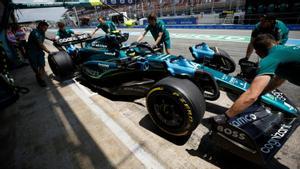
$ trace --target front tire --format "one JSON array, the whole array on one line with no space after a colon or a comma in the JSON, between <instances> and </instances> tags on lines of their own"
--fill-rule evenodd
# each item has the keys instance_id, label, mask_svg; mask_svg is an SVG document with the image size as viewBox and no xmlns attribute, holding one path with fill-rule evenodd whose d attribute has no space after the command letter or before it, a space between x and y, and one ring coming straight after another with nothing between
<instances>
[{"instance_id":1,"label":"front tire","mask_svg":"<svg viewBox=\"0 0 300 169\"><path fill-rule=\"evenodd\" d=\"M215 51L214 59L216 60L217 64L217 69L226 74L228 74L234 72L236 68L236 65L234 61L229 55L227 52L221 49L215 48L212 49Z\"/></svg>"},{"instance_id":2,"label":"front tire","mask_svg":"<svg viewBox=\"0 0 300 169\"><path fill-rule=\"evenodd\" d=\"M73 62L70 56L64 51L58 51L60 52L51 53L48 57L48 62L51 69L53 73L57 76L61 78L65 78L69 76L73 75L74 71L74 67Z\"/></svg>"},{"instance_id":3,"label":"front tire","mask_svg":"<svg viewBox=\"0 0 300 169\"><path fill-rule=\"evenodd\" d=\"M155 84L149 92L146 99L147 108L149 113L152 120L160 129L168 134L175 136L185 136L190 135L193 131L198 125L203 116L205 109L205 103L204 98L200 90L194 83L187 79L180 79L172 77L168 77L161 80Z\"/></svg>"}]
</instances>

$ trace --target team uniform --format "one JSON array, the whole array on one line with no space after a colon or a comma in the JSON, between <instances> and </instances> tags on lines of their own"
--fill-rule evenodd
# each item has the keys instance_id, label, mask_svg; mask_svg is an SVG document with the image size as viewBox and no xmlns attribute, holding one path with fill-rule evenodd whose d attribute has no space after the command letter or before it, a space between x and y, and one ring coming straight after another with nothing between
<instances>
[{"instance_id":1,"label":"team uniform","mask_svg":"<svg viewBox=\"0 0 300 169\"><path fill-rule=\"evenodd\" d=\"M277 42L278 40L280 45L285 45L286 41L287 43L289 30L286 26L282 21L276 20L275 26L272 30L268 29L263 29L260 27L260 23L256 24L255 28L252 32L251 36L252 38L256 38L259 34L271 34L276 40Z\"/></svg>"},{"instance_id":2,"label":"team uniform","mask_svg":"<svg viewBox=\"0 0 300 169\"><path fill-rule=\"evenodd\" d=\"M97 25L98 30L100 28L106 33L110 33L117 30L117 28L115 24L111 21L105 21L105 23L104 24L100 23Z\"/></svg>"},{"instance_id":3,"label":"team uniform","mask_svg":"<svg viewBox=\"0 0 300 169\"><path fill-rule=\"evenodd\" d=\"M275 75L279 77L287 80L294 84L299 85L300 87L300 77L298 74L300 71L300 47L298 46L291 46L275 45L277 46L273 46L269 51L269 54L264 58L263 58L259 64L258 75L269 75L273 76Z\"/></svg>"},{"instance_id":4,"label":"team uniform","mask_svg":"<svg viewBox=\"0 0 300 169\"><path fill-rule=\"evenodd\" d=\"M171 47L170 37L169 33L166 29L164 22L160 20L157 20L157 21L155 26L151 26L150 23L145 29L145 31L150 31L154 39L157 40L158 37L160 32L163 32L162 38L160 43L164 43L165 47L168 49L172 48Z\"/></svg>"},{"instance_id":5,"label":"team uniform","mask_svg":"<svg viewBox=\"0 0 300 169\"><path fill-rule=\"evenodd\" d=\"M37 73L39 69L44 67L45 65L45 61L43 49L39 46L40 42L41 44L44 42L45 38L45 33L37 29L34 29L30 34L28 40L28 58L31 65L34 71Z\"/></svg>"},{"instance_id":6,"label":"team uniform","mask_svg":"<svg viewBox=\"0 0 300 169\"><path fill-rule=\"evenodd\" d=\"M61 39L71 37L73 33L74 34L75 34L73 30L69 29L66 29L62 30L58 30L56 34L56 36L57 36Z\"/></svg>"}]
</instances>

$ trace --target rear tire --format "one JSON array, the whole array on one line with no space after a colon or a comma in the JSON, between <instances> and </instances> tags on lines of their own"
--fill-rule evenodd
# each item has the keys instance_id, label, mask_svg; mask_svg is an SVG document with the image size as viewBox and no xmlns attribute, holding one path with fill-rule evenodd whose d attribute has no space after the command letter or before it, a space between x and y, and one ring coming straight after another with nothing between
<instances>
[{"instance_id":1,"label":"rear tire","mask_svg":"<svg viewBox=\"0 0 300 169\"><path fill-rule=\"evenodd\" d=\"M218 66L217 66L219 70L220 71L226 74L228 74L234 72L236 68L236 65L234 61L229 55L227 52L221 49L216 50L215 46L213 49L215 52L214 58L215 58L218 63Z\"/></svg>"},{"instance_id":2,"label":"rear tire","mask_svg":"<svg viewBox=\"0 0 300 169\"><path fill-rule=\"evenodd\" d=\"M203 116L205 109L205 103L204 98L201 92L197 86L191 81L187 79L180 79L172 77L166 77L155 84L149 92L146 99L147 108L151 118L154 123L163 131L171 135L176 136L189 136L198 125Z\"/></svg>"},{"instance_id":3,"label":"rear tire","mask_svg":"<svg viewBox=\"0 0 300 169\"><path fill-rule=\"evenodd\" d=\"M65 78L70 76L73 75L74 71L74 67L73 62L70 56L64 51L58 51L60 52L51 53L48 57L48 59L49 65L53 73L57 76L61 78Z\"/></svg>"}]
</instances>

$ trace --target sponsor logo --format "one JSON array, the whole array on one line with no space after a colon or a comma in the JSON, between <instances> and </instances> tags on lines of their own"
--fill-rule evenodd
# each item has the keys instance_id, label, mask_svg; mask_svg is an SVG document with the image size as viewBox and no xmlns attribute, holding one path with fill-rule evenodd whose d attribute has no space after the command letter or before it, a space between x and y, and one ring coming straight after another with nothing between
<instances>
[{"instance_id":1,"label":"sponsor logo","mask_svg":"<svg viewBox=\"0 0 300 169\"><path fill-rule=\"evenodd\" d=\"M112 52L106 52L104 54L106 55L113 56L117 53L114 52L110 53Z\"/></svg>"},{"instance_id":2,"label":"sponsor logo","mask_svg":"<svg viewBox=\"0 0 300 169\"><path fill-rule=\"evenodd\" d=\"M59 43L62 43L74 41L78 40L78 38L76 37L67 37L69 38L59 39Z\"/></svg>"},{"instance_id":3,"label":"sponsor logo","mask_svg":"<svg viewBox=\"0 0 300 169\"><path fill-rule=\"evenodd\" d=\"M101 48L107 48L107 45L101 44L96 42L92 42L92 46L91 44L92 47Z\"/></svg>"},{"instance_id":4,"label":"sponsor logo","mask_svg":"<svg viewBox=\"0 0 300 169\"><path fill-rule=\"evenodd\" d=\"M239 127L243 125L253 121L257 119L256 115L254 114L246 114L246 115L239 117L229 123L234 126Z\"/></svg>"},{"instance_id":5,"label":"sponsor logo","mask_svg":"<svg viewBox=\"0 0 300 169\"><path fill-rule=\"evenodd\" d=\"M137 92L141 92L142 93L146 92L146 89L141 88L137 88L136 86L134 87L124 87L123 90Z\"/></svg>"},{"instance_id":6,"label":"sponsor logo","mask_svg":"<svg viewBox=\"0 0 300 169\"><path fill-rule=\"evenodd\" d=\"M275 98L283 101L286 101L286 97L284 96L282 92L276 91L274 89L271 93L273 94L273 96L277 97Z\"/></svg>"},{"instance_id":7,"label":"sponsor logo","mask_svg":"<svg viewBox=\"0 0 300 169\"><path fill-rule=\"evenodd\" d=\"M217 131L224 133L224 134L232 137L237 138L241 140L245 140L246 135L244 133L240 133L237 131L233 130L229 128L227 128L223 126L217 126Z\"/></svg>"},{"instance_id":8,"label":"sponsor logo","mask_svg":"<svg viewBox=\"0 0 300 169\"><path fill-rule=\"evenodd\" d=\"M280 142L281 139L287 134L289 130L289 129L293 126L289 125L282 124L280 128L276 133L272 134L271 133L271 138L267 141L268 142L264 144L263 147L260 148L261 152L262 152L266 154L270 153L273 148L274 150L274 147L280 147L283 145Z\"/></svg>"},{"instance_id":9,"label":"sponsor logo","mask_svg":"<svg viewBox=\"0 0 300 169\"><path fill-rule=\"evenodd\" d=\"M108 69L109 67L109 65L101 63L98 63L98 66L102 68Z\"/></svg>"}]
</instances>

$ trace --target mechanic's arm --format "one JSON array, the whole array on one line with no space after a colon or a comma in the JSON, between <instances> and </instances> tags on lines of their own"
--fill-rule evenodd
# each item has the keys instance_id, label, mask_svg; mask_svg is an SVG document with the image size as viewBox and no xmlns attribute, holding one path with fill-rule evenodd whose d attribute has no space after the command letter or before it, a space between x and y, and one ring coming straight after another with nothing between
<instances>
[{"instance_id":1,"label":"mechanic's arm","mask_svg":"<svg viewBox=\"0 0 300 169\"><path fill-rule=\"evenodd\" d=\"M266 87L264 90L264 92L269 92L277 88L282 85L285 81L285 79L283 79L277 76L275 76Z\"/></svg>"},{"instance_id":2,"label":"mechanic's arm","mask_svg":"<svg viewBox=\"0 0 300 169\"><path fill-rule=\"evenodd\" d=\"M45 51L45 52L50 53L50 52L43 43L39 42L38 43L39 47Z\"/></svg>"},{"instance_id":3,"label":"mechanic's arm","mask_svg":"<svg viewBox=\"0 0 300 169\"><path fill-rule=\"evenodd\" d=\"M78 36L82 34L78 32L74 32L73 30L69 30L71 31L71 35Z\"/></svg>"},{"instance_id":4,"label":"mechanic's arm","mask_svg":"<svg viewBox=\"0 0 300 169\"><path fill-rule=\"evenodd\" d=\"M92 36L100 29L98 27L92 32L91 36Z\"/></svg>"},{"instance_id":5,"label":"mechanic's arm","mask_svg":"<svg viewBox=\"0 0 300 169\"><path fill-rule=\"evenodd\" d=\"M264 90L265 88L268 84L271 78L269 75L259 75L261 76L256 76L251 85L235 102L226 113L227 116L231 118L242 112L255 102Z\"/></svg>"},{"instance_id":6,"label":"mechanic's arm","mask_svg":"<svg viewBox=\"0 0 300 169\"><path fill-rule=\"evenodd\" d=\"M285 45L288 39L288 32L289 34L288 30L287 32L283 34L281 39L279 43L281 45Z\"/></svg>"},{"instance_id":7,"label":"mechanic's arm","mask_svg":"<svg viewBox=\"0 0 300 169\"><path fill-rule=\"evenodd\" d=\"M144 33L138 37L137 42L139 42L143 40L148 31L144 31Z\"/></svg>"},{"instance_id":8,"label":"mechanic's arm","mask_svg":"<svg viewBox=\"0 0 300 169\"><path fill-rule=\"evenodd\" d=\"M162 38L163 34L163 32L159 32L159 35L154 44L154 46L157 46L160 42Z\"/></svg>"},{"instance_id":9,"label":"mechanic's arm","mask_svg":"<svg viewBox=\"0 0 300 169\"><path fill-rule=\"evenodd\" d=\"M46 36L45 35L45 39L52 41L55 39L56 39L56 37L54 38L50 38ZM38 43L40 43L39 41Z\"/></svg>"},{"instance_id":10,"label":"mechanic's arm","mask_svg":"<svg viewBox=\"0 0 300 169\"><path fill-rule=\"evenodd\" d=\"M253 52L254 49L253 44L253 40L254 40L252 37L248 45L245 58L247 58L247 60L248 60Z\"/></svg>"}]
</instances>

